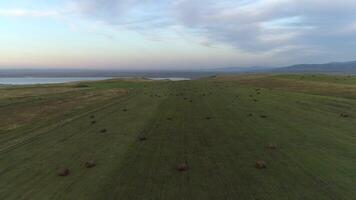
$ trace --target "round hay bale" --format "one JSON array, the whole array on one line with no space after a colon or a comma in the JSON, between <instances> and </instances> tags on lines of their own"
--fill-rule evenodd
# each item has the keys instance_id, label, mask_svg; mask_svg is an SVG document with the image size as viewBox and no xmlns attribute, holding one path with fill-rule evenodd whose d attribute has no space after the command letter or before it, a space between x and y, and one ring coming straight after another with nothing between
<instances>
[{"instance_id":1,"label":"round hay bale","mask_svg":"<svg viewBox=\"0 0 356 200\"><path fill-rule=\"evenodd\" d=\"M92 168L96 166L96 165L95 161L91 160L92 161L86 161L84 164L86 168Z\"/></svg>"},{"instance_id":2,"label":"round hay bale","mask_svg":"<svg viewBox=\"0 0 356 200\"><path fill-rule=\"evenodd\" d=\"M349 117L349 115L345 113L341 113L340 116L340 117L347 118Z\"/></svg>"},{"instance_id":3,"label":"round hay bale","mask_svg":"<svg viewBox=\"0 0 356 200\"><path fill-rule=\"evenodd\" d=\"M265 161L259 160L260 161L256 161L255 168L260 169L266 169L267 167L267 165Z\"/></svg>"},{"instance_id":4,"label":"round hay bale","mask_svg":"<svg viewBox=\"0 0 356 200\"><path fill-rule=\"evenodd\" d=\"M267 145L267 148L273 150L277 149L277 145L272 143L271 143Z\"/></svg>"},{"instance_id":5,"label":"round hay bale","mask_svg":"<svg viewBox=\"0 0 356 200\"><path fill-rule=\"evenodd\" d=\"M186 162L178 164L177 169L177 171L182 172L188 171L189 168L187 163Z\"/></svg>"},{"instance_id":6,"label":"round hay bale","mask_svg":"<svg viewBox=\"0 0 356 200\"><path fill-rule=\"evenodd\" d=\"M66 169L62 169L57 172L57 174L58 176L65 177L70 175L70 171L67 167Z\"/></svg>"}]
</instances>

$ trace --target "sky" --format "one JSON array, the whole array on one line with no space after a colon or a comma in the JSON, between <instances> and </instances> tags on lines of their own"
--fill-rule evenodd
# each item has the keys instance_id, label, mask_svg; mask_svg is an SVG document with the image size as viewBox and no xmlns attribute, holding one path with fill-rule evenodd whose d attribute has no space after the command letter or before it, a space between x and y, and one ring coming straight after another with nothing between
<instances>
[{"instance_id":1,"label":"sky","mask_svg":"<svg viewBox=\"0 0 356 200\"><path fill-rule=\"evenodd\" d=\"M301 63L318 63L356 60L356 0L340 0L336 1L324 0L16 0L4 1L0 2L0 68L69 68L102 69L200 69L231 67L268 66L284 66Z\"/></svg>"}]
</instances>

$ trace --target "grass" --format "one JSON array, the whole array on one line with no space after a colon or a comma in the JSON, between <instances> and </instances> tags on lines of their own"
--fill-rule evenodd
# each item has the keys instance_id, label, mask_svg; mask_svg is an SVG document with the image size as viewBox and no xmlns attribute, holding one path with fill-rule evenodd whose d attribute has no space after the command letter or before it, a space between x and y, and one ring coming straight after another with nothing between
<instances>
[{"instance_id":1,"label":"grass","mask_svg":"<svg viewBox=\"0 0 356 200\"><path fill-rule=\"evenodd\" d=\"M356 89L349 83L336 83L318 75L301 80L294 75L288 76L259 75L255 76L221 76L200 80L176 82L162 81L123 81L117 80L86 83L87 87L65 86L76 90L59 93L28 93L24 96L13 93L14 97L0 99L2 114L10 116L8 120L18 121L20 108L26 113L40 103L44 105L63 100L66 109L60 109L29 121L24 121L19 127L1 130L0 135L0 199L272 199L355 199L356 169L355 157L356 139L354 132L356 125ZM258 159L267 162L267 169L259 170L254 167ZM66 177L57 176L57 171L68 167L72 173ZM185 172L178 172L176 166L186 162L190 169ZM84 163L92 160L96 161L96 167L89 169L85 168ZM265 147L270 143L278 145L276 151ZM347 118L339 117L343 113L349 114ZM22 93L22 88L16 88L17 92ZM93 115L96 125L91 123ZM39 95L42 100L36 100ZM143 136L146 140L140 141Z\"/></svg>"}]
</instances>

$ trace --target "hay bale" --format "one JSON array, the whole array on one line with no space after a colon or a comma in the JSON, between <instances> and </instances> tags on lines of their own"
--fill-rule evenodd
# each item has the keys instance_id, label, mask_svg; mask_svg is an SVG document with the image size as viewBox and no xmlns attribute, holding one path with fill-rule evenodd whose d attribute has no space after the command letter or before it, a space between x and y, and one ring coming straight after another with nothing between
<instances>
[{"instance_id":1,"label":"hay bale","mask_svg":"<svg viewBox=\"0 0 356 200\"><path fill-rule=\"evenodd\" d=\"M90 86L82 83L75 85L76 88L86 88Z\"/></svg>"},{"instance_id":2,"label":"hay bale","mask_svg":"<svg viewBox=\"0 0 356 200\"><path fill-rule=\"evenodd\" d=\"M272 143L271 143L267 145L267 148L273 150L277 149L277 145Z\"/></svg>"},{"instance_id":3,"label":"hay bale","mask_svg":"<svg viewBox=\"0 0 356 200\"><path fill-rule=\"evenodd\" d=\"M255 168L260 169L266 169L267 167L267 165L265 161L259 160L260 161L256 161Z\"/></svg>"},{"instance_id":4,"label":"hay bale","mask_svg":"<svg viewBox=\"0 0 356 200\"><path fill-rule=\"evenodd\" d=\"M95 161L91 160L92 161L86 161L84 164L86 168L92 168L96 166L96 165Z\"/></svg>"},{"instance_id":5,"label":"hay bale","mask_svg":"<svg viewBox=\"0 0 356 200\"><path fill-rule=\"evenodd\" d=\"M340 116L340 117L344 118L348 118L349 116L349 115L345 113L341 113Z\"/></svg>"},{"instance_id":6,"label":"hay bale","mask_svg":"<svg viewBox=\"0 0 356 200\"><path fill-rule=\"evenodd\" d=\"M177 171L181 172L185 172L189 170L188 164L185 162L183 163L181 163L177 165Z\"/></svg>"},{"instance_id":7,"label":"hay bale","mask_svg":"<svg viewBox=\"0 0 356 200\"><path fill-rule=\"evenodd\" d=\"M70 171L67 167L66 169L62 169L57 172L57 174L58 176L65 177L70 175Z\"/></svg>"}]
</instances>

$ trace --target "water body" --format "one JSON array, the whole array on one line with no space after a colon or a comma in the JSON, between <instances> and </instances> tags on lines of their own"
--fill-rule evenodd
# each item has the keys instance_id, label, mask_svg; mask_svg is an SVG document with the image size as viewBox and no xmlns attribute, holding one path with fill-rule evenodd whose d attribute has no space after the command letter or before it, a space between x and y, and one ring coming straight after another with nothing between
<instances>
[{"instance_id":1,"label":"water body","mask_svg":"<svg viewBox=\"0 0 356 200\"><path fill-rule=\"evenodd\" d=\"M7 78L0 78L0 85L25 85L46 84L53 84L66 83L82 81L94 81L105 80L115 78L113 77L11 77ZM150 78L148 79L155 80L163 80L178 81L191 80L188 78L171 77L169 78ZM126 79L130 77L120 77Z\"/></svg>"},{"instance_id":2,"label":"water body","mask_svg":"<svg viewBox=\"0 0 356 200\"><path fill-rule=\"evenodd\" d=\"M13 77L9 78L0 78L0 84L5 85L25 85L44 84L51 84L66 83L82 81L96 81L101 80L112 79L109 77L48 77L50 78L42 77Z\"/></svg>"}]
</instances>

